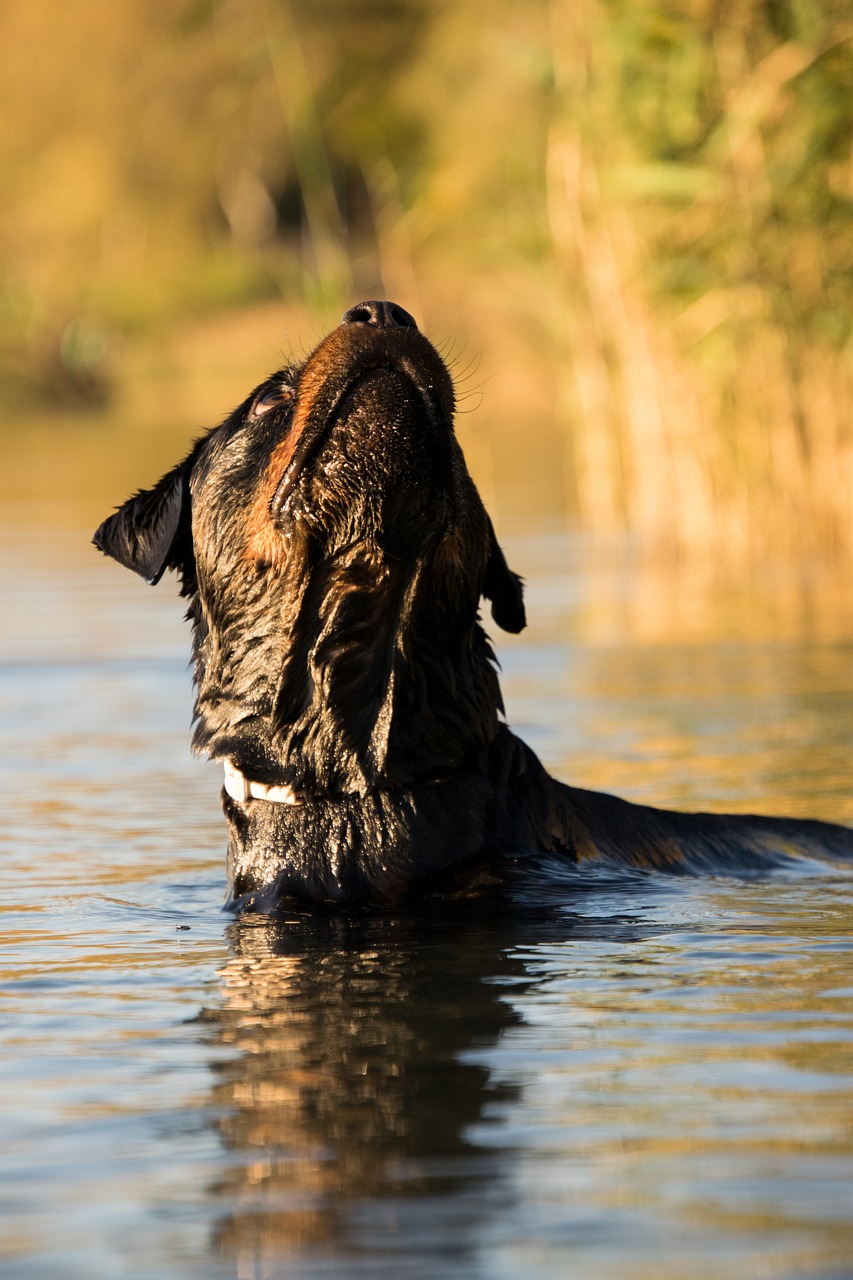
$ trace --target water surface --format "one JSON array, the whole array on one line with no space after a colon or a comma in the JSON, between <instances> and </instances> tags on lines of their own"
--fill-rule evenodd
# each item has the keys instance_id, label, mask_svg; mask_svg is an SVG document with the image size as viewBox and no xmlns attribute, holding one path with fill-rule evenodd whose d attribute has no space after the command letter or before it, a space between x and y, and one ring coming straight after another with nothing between
<instances>
[{"instance_id":1,"label":"water surface","mask_svg":"<svg viewBox=\"0 0 853 1280\"><path fill-rule=\"evenodd\" d=\"M216 768L190 760L188 641L172 584L151 590L90 550L87 529L18 511L0 537L3 832L0 1274L24 1278L342 1277L483 1280L850 1276L853 1265L853 874L817 866L762 883L625 876L583 880L553 868L503 902L428 909L419 915L294 913L277 921L224 915L224 842ZM850 738L853 709L853 607L838 576L774 574L737 585L701 575L643 574L624 560L601 560L555 527L507 540L511 564L528 578L529 632L499 643L510 720L562 777L654 803L810 814L852 823Z\"/></svg>"}]
</instances>

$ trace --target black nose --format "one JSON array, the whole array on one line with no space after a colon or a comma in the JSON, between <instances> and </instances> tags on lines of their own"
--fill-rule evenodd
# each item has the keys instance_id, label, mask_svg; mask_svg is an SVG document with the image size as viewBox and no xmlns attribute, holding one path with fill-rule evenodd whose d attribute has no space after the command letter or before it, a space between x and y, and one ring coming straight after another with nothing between
<instances>
[{"instance_id":1,"label":"black nose","mask_svg":"<svg viewBox=\"0 0 853 1280\"><path fill-rule=\"evenodd\" d=\"M418 328L415 319L400 306L390 301L370 300L362 302L351 308L343 315L342 322L346 324L363 323L379 328Z\"/></svg>"}]
</instances>

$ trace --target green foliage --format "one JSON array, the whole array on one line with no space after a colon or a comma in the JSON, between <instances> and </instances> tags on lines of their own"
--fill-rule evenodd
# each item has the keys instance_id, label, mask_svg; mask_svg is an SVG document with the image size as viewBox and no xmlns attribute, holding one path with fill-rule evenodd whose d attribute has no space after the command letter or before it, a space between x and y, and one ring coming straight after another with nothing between
<instances>
[{"instance_id":1,"label":"green foliage","mask_svg":"<svg viewBox=\"0 0 853 1280\"><path fill-rule=\"evenodd\" d=\"M710 5L689 0L584 0L571 9L553 0L557 93L550 147L550 205L555 244L565 283L580 501L603 527L620 523L663 545L847 546L853 492L849 483L850 434L853 156L850 141L853 52L847 8L838 0L726 0Z\"/></svg>"},{"instance_id":2,"label":"green foliage","mask_svg":"<svg viewBox=\"0 0 853 1280\"><path fill-rule=\"evenodd\" d=\"M850 338L853 247L851 236L851 95L853 53L847 5L838 3L733 0L713 6L675 0L612 0L603 6L586 5L582 49L564 40L557 54L568 65L559 115L581 123L585 144L593 151L607 195L623 197L647 246L650 282L658 295L684 305L712 289L763 289L782 323L819 332L839 344Z\"/></svg>"}]
</instances>

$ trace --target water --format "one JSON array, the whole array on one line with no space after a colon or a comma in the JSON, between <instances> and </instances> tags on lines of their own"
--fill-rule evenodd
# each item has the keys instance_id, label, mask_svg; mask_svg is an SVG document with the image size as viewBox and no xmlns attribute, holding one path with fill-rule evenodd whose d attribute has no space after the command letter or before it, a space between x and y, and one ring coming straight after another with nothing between
<instances>
[{"instance_id":1,"label":"water","mask_svg":"<svg viewBox=\"0 0 853 1280\"><path fill-rule=\"evenodd\" d=\"M19 513L0 538L3 831L0 1275L27 1280L305 1277L640 1280L653 1277L837 1277L853 1275L853 874L816 867L763 883L622 877L581 882L554 869L502 904L432 908L419 915L295 913L276 923L223 914L224 846L216 769L189 758L190 683L181 607L168 583L152 591L90 550L86 532ZM663 804L809 813L852 823L850 744L853 709L853 606L839 578L775 576L723 589L709 577L642 574L621 562L596 562L580 544L548 532L507 540L512 565L527 576L531 631L500 646L510 719L563 778Z\"/></svg>"}]
</instances>

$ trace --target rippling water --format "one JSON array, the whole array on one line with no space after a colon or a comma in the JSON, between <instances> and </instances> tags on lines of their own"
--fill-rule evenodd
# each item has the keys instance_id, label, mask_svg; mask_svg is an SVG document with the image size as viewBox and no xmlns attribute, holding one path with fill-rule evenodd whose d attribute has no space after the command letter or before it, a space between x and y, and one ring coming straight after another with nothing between
<instances>
[{"instance_id":1,"label":"rippling water","mask_svg":"<svg viewBox=\"0 0 853 1280\"><path fill-rule=\"evenodd\" d=\"M458 905L418 916L297 914L275 923L223 915L224 847L216 769L190 760L188 643L172 586L151 590L91 552L84 532L20 522L5 527L0 545L3 830L0 1273L16 1278L337 1277L477 1278L842 1277L853 1271L853 874L817 867L767 882L542 876L503 904ZM648 575L596 560L557 532L509 542L511 564L527 577L532 628L521 639L500 643L510 720L563 778L663 804L807 813L853 823L850 746L853 717L853 606L839 581L778 576L723 590L712 579Z\"/></svg>"}]
</instances>

